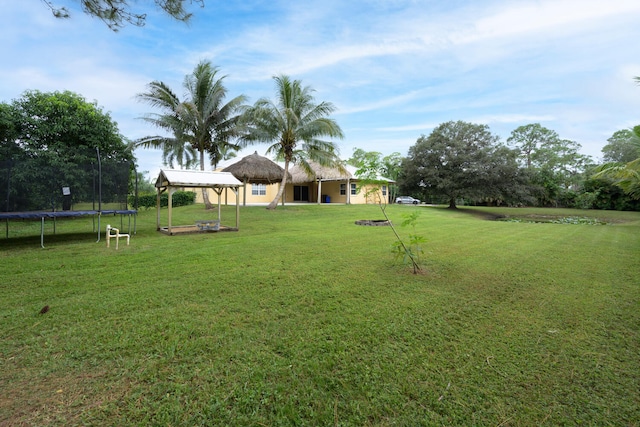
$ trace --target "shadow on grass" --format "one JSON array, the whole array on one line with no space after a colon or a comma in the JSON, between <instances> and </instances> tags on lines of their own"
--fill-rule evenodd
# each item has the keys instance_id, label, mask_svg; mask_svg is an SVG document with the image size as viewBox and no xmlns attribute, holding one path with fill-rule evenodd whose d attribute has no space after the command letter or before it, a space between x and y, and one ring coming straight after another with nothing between
<instances>
[{"instance_id":1,"label":"shadow on grass","mask_svg":"<svg viewBox=\"0 0 640 427\"><path fill-rule=\"evenodd\" d=\"M472 216L480 219L493 221L508 218L508 215L492 212L466 207L451 208L447 206L439 206L430 208L437 209L446 212L456 213L460 213Z\"/></svg>"},{"instance_id":2,"label":"shadow on grass","mask_svg":"<svg viewBox=\"0 0 640 427\"><path fill-rule=\"evenodd\" d=\"M86 243L96 243L97 237L97 232L85 232L83 233L63 233L52 235L44 234L44 244L45 248L50 245L64 244L81 242ZM0 240L0 250L5 249L9 250L14 249L18 249L41 248L41 235L11 236L10 234L8 239L4 235ZM105 238L102 235L100 242Z\"/></svg>"}]
</instances>

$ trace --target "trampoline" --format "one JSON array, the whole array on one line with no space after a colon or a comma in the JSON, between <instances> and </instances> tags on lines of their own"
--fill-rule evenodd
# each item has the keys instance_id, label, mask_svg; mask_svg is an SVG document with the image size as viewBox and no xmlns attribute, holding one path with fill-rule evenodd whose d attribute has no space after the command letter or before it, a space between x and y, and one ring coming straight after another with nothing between
<instances>
[{"instance_id":1,"label":"trampoline","mask_svg":"<svg viewBox=\"0 0 640 427\"><path fill-rule=\"evenodd\" d=\"M9 239L9 221L40 221L40 244L44 249L45 220L53 220L53 233L56 234L56 219L66 218L93 217L93 232L97 232L96 242L100 241L102 216L120 216L121 229L124 218L128 219L129 233L136 234L137 206L137 174L133 165L126 161L118 161L109 156L102 160L98 148L94 152L94 160L89 163L67 163L61 166L48 164L41 162L34 165L33 161L0 161L0 220L5 222L5 237Z\"/></svg>"}]
</instances>

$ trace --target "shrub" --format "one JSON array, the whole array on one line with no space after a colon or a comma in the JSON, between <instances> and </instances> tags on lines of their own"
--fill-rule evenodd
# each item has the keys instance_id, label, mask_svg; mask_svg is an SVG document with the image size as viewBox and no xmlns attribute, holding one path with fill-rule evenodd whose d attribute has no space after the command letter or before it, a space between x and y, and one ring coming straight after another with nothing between
<instances>
[{"instance_id":1,"label":"shrub","mask_svg":"<svg viewBox=\"0 0 640 427\"><path fill-rule=\"evenodd\" d=\"M195 203L196 193L189 191L176 191L172 197L172 206L176 207L190 205ZM138 207L148 209L156 206L157 195L154 193L149 193L145 194L138 195ZM168 207L168 195L166 192L161 195L160 202L161 207ZM129 203L133 206L135 201L134 196L130 196Z\"/></svg>"}]
</instances>

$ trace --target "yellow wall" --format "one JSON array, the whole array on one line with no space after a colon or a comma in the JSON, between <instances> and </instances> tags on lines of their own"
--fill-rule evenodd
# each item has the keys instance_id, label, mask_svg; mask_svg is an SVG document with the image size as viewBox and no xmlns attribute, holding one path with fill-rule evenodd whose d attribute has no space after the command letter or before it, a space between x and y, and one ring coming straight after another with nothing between
<instances>
[{"instance_id":1,"label":"yellow wall","mask_svg":"<svg viewBox=\"0 0 640 427\"><path fill-rule=\"evenodd\" d=\"M259 203L259 204L271 202L276 196L278 188L278 184L266 185L266 195L252 195L252 184L246 184L247 195L246 200L247 204ZM221 195L221 200L223 204L236 204L236 194L230 189L223 189ZM217 203L218 199L218 195L211 189L208 189L209 199L212 203ZM193 189L196 193L196 203L203 203L202 189ZM243 205L244 195L244 187L241 186L238 191L239 199L239 203Z\"/></svg>"},{"instance_id":2,"label":"yellow wall","mask_svg":"<svg viewBox=\"0 0 640 427\"><path fill-rule=\"evenodd\" d=\"M323 181L321 187L321 196L329 196L331 203L347 203L347 194L340 195L340 183L346 184L346 192L350 193L351 189L351 184L356 184L357 194L350 194L350 201L351 204L365 204L378 203L378 199L379 191L367 195L367 191L373 187L370 185L360 188L357 182L351 182L347 184L346 181ZM275 197L278 190L279 184L266 185L266 195L252 195L252 184L246 184L247 191L246 204L269 204ZM318 185L315 181L298 185L308 187L308 202L313 203L317 203L318 193ZM235 204L236 200L235 193L230 189L226 189L222 191L222 196L221 200L223 204ZM289 203L294 202L294 184L288 184L285 188L285 203ZM189 189L196 192L196 203L203 203L202 189ZM209 189L209 199L212 203L217 204L218 196L213 190ZM240 186L239 193L239 203L243 205L243 194L244 188ZM387 193L390 187L387 184Z\"/></svg>"}]
</instances>

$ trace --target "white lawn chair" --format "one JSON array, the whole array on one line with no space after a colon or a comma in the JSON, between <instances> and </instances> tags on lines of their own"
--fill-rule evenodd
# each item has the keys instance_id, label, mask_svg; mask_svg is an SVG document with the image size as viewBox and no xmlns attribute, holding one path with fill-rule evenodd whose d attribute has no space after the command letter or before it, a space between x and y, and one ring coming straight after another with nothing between
<instances>
[{"instance_id":1,"label":"white lawn chair","mask_svg":"<svg viewBox=\"0 0 640 427\"><path fill-rule=\"evenodd\" d=\"M126 237L127 241L127 245L129 245L130 241L130 234L120 233L119 229L112 227L109 223L106 228L106 233L107 247L110 247L110 239L114 237L116 238L116 250L118 249L119 239L121 237Z\"/></svg>"}]
</instances>

